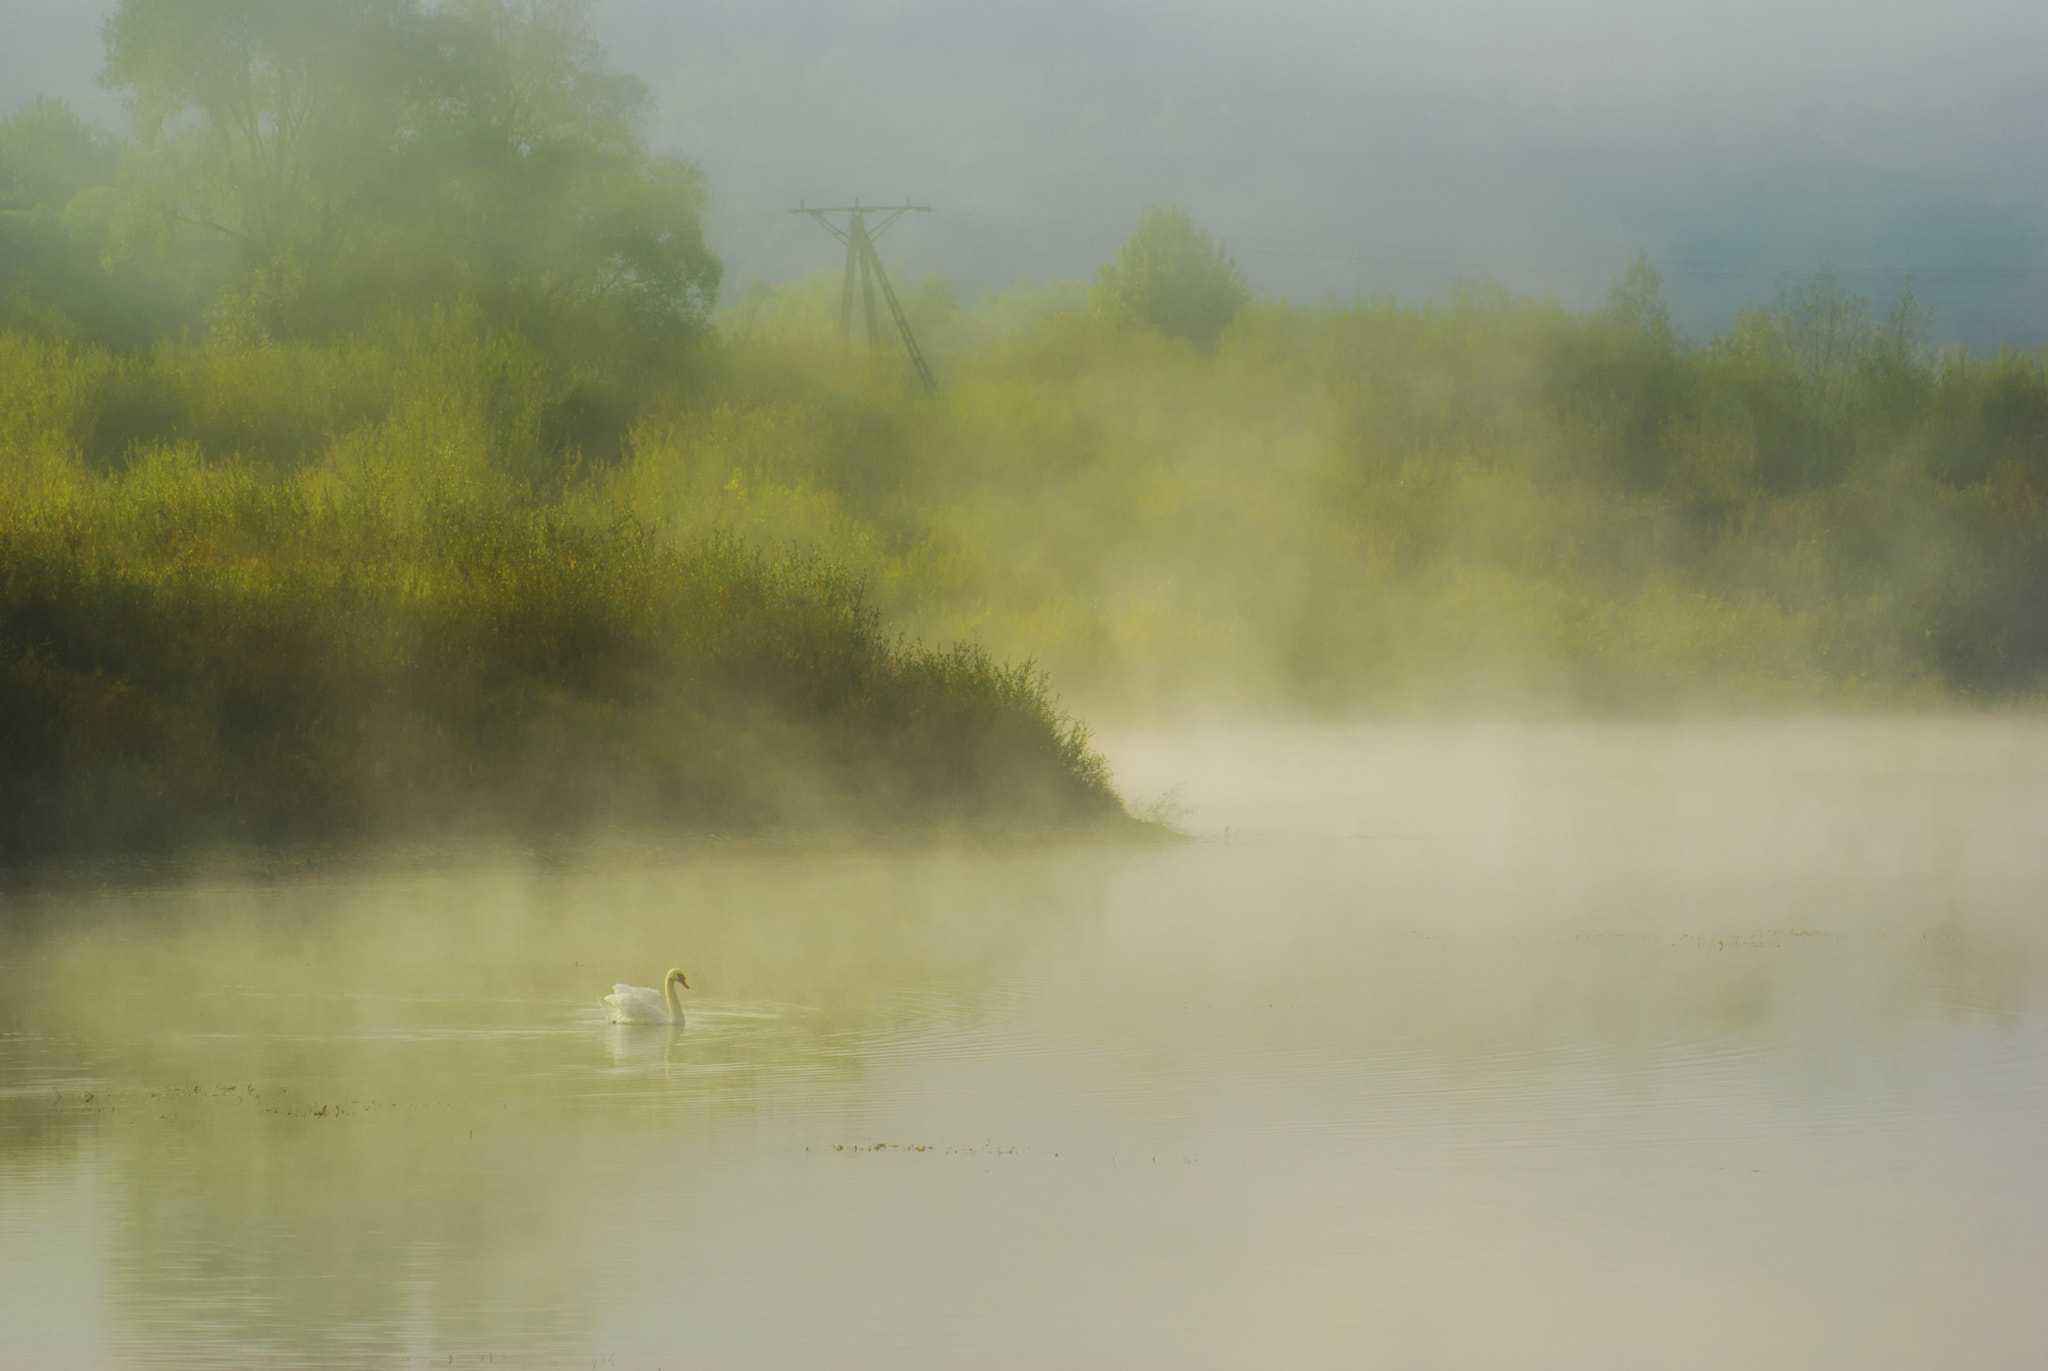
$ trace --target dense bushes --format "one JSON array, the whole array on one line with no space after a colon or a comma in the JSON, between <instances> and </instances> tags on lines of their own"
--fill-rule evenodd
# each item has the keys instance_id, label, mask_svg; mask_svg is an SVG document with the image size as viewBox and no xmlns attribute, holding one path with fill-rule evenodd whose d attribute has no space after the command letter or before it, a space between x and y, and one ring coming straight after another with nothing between
<instances>
[{"instance_id":1,"label":"dense bushes","mask_svg":"<svg viewBox=\"0 0 2048 1371\"><path fill-rule=\"evenodd\" d=\"M728 336L664 375L604 366L459 305L394 315L325 342L287 342L219 327L200 340L110 350L50 326L0 331L0 780L10 844L381 829L455 815L479 824L643 816L738 828L859 814L909 822L1113 814L1116 804L1082 734L1050 705L1033 659L1093 710L1297 712L1888 707L2037 700L2048 665L2048 358L1928 351L1908 306L1879 322L1823 275L1704 343L1678 336L1640 266L1589 316L1477 287L1441 309L1249 306L1207 347L1087 314L1078 288L1037 287L964 311L934 282L914 297L943 386L927 397L898 357L843 350L832 337L828 290L751 291Z\"/></svg>"},{"instance_id":2,"label":"dense bushes","mask_svg":"<svg viewBox=\"0 0 2048 1371\"><path fill-rule=\"evenodd\" d=\"M1059 713L1031 668L1000 666L978 649L924 650L889 637L850 575L813 557L764 555L727 537L684 538L613 506L598 492L547 499L493 460L546 426L544 409L507 419L487 384L441 382L438 407L393 396L373 352L328 357L269 394L274 409L229 407L260 430L238 441L305 430L309 415L349 392L333 415L382 414L330 438L321 459L292 466L205 455L201 444L142 443L101 473L78 460L75 435L91 431L93 385L136 361L14 341L7 357L13 423L0 440L0 848L19 853L69 847L643 821L722 831L828 824L920 827L1102 820L1121 813L1084 731ZM161 354L153 365L189 362L186 379L231 361Z\"/></svg>"},{"instance_id":3,"label":"dense bushes","mask_svg":"<svg viewBox=\"0 0 2048 1371\"><path fill-rule=\"evenodd\" d=\"M1665 317L1654 272L1639 262L1603 309L1584 316L1477 286L1444 307L1249 307L1207 349L1069 312L1034 323L1004 300L926 322L945 383L936 401L921 401L882 360L872 369L838 359L793 317L776 332L759 293L697 410L639 431L625 470L642 508L667 507L678 520L819 546L869 573L886 614L926 636L979 635L999 651L1032 653L1093 710L1555 710L1886 706L2035 699L2047 675L2048 357L1930 350L1910 297L1879 319L1822 272L1704 342L1683 339Z\"/></svg>"}]
</instances>

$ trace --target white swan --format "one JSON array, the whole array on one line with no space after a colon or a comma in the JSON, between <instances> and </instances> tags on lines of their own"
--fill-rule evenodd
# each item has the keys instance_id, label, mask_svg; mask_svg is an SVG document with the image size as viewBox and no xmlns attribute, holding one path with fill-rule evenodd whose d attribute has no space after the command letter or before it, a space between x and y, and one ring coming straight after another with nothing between
<instances>
[{"instance_id":1,"label":"white swan","mask_svg":"<svg viewBox=\"0 0 2048 1371\"><path fill-rule=\"evenodd\" d=\"M684 990L690 988L681 969L670 969L661 990L615 983L612 994L603 997L609 1021L617 1023L683 1024L684 1013L675 989L679 983Z\"/></svg>"}]
</instances>

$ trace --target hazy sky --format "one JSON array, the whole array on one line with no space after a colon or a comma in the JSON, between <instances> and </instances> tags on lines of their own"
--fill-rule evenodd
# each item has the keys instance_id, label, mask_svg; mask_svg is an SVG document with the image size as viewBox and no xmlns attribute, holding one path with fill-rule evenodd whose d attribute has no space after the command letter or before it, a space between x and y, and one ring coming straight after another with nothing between
<instances>
[{"instance_id":1,"label":"hazy sky","mask_svg":"<svg viewBox=\"0 0 2048 1371\"><path fill-rule=\"evenodd\" d=\"M598 21L617 58L655 90L654 142L703 163L716 201L712 240L728 267L728 299L752 278L780 279L839 264L834 242L790 207L854 196L934 205L884 239L884 256L913 276L942 270L967 298L1022 276L1092 276L1148 202L1177 201L1228 242L1258 290L1306 303L1359 296L1443 299L1457 279L1482 275L1588 305L1638 247L1664 268L1683 323L1704 332L1825 257L1855 290L1886 304L1908 270L1937 310L1941 338L2037 345L2048 331L2048 5L2010 0L1562 0L1271 1L1104 0L1009 4L952 0L600 0ZM52 89L112 121L116 111L92 85L104 1L0 0L0 110Z\"/></svg>"}]
</instances>

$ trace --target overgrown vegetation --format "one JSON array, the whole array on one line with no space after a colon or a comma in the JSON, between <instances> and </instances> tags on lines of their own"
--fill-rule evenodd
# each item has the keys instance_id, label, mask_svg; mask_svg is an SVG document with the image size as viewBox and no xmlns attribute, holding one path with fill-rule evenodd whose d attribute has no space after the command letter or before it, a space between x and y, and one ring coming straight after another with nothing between
<instances>
[{"instance_id":1,"label":"overgrown vegetation","mask_svg":"<svg viewBox=\"0 0 2048 1371\"><path fill-rule=\"evenodd\" d=\"M1578 711L1963 705L2036 700L2048 670L2048 357L1933 350L1910 294L1881 318L1821 270L1712 340L1685 340L1669 324L1654 271L1640 261L1590 316L1476 285L1447 306L1247 307L1205 347L1072 309L1073 293L1043 286L925 323L944 384L932 404L817 345L812 288L754 293L737 312L745 343L726 349L714 399L685 418L640 429L622 473L687 521L822 548L873 577L886 615L926 635L977 635L1000 652L1028 648L1093 709L1129 711Z\"/></svg>"},{"instance_id":2,"label":"overgrown vegetation","mask_svg":"<svg viewBox=\"0 0 2048 1371\"><path fill-rule=\"evenodd\" d=\"M127 150L45 101L0 124L0 814L10 849L645 817L718 827L1101 818L1121 812L1084 732L1054 707L1035 660L1089 706L1124 713L1900 707L2035 701L2048 668L2048 357L1935 351L1910 295L1879 318L1822 270L1712 340L1682 338L1644 261L1588 316L1476 285L1442 308L1252 304L1233 262L1179 210L1153 210L1097 281L1028 285L962 310L939 279L900 293L943 383L927 397L897 354L849 351L836 340L837 277L750 287L714 327L694 170L647 154L632 130L642 91L603 63L576 2L127 0L109 27L111 80L134 100L139 141Z\"/></svg>"},{"instance_id":3,"label":"overgrown vegetation","mask_svg":"<svg viewBox=\"0 0 2048 1371\"><path fill-rule=\"evenodd\" d=\"M685 403L701 386L718 265L702 245L702 187L693 166L647 154L634 127L646 91L608 65L590 37L586 3L488 0L125 0L107 25L109 84L127 96L139 139L125 151L53 101L36 102L0 129L0 852L649 822L728 832L831 824L922 829L1122 820L1100 759L1030 665L1003 666L976 645L926 649L884 630L857 574L816 556L640 516L610 494L609 475L641 417Z\"/></svg>"},{"instance_id":4,"label":"overgrown vegetation","mask_svg":"<svg viewBox=\"0 0 2048 1371\"><path fill-rule=\"evenodd\" d=\"M795 555L768 557L725 536L685 541L593 494L543 500L491 468L505 438L477 408L399 405L290 471L234 458L207 460L197 444L134 446L114 471L88 471L59 416L7 434L7 485L0 497L0 832L13 850L458 829L560 827L653 819L719 831L845 823L920 828L1109 819L1120 812L1084 730L1061 715L1029 667L1002 667L976 647L922 650L888 636L853 578L830 563ZM85 371L113 375L108 359L14 341L0 355L11 414ZM444 373L434 382L444 406L475 392Z\"/></svg>"}]
</instances>

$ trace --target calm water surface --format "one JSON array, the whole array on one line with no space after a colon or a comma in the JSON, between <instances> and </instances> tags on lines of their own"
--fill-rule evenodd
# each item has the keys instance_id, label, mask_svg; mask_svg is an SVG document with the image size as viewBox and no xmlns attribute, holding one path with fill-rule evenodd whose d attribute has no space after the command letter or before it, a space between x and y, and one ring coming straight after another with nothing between
<instances>
[{"instance_id":1,"label":"calm water surface","mask_svg":"<svg viewBox=\"0 0 2048 1371\"><path fill-rule=\"evenodd\" d=\"M1275 729L1111 736L1107 747L1128 792L1177 795L1199 840L1176 848L451 859L398 871L193 880L9 895L0 947L0 1366L199 1365L1814 1367L2038 1367L2048 1328L2048 725L1983 721L1662 727ZM678 964L694 985L683 1030L607 1026L597 1001L615 979L653 985Z\"/></svg>"}]
</instances>

